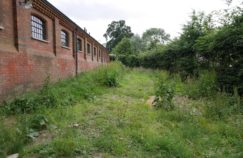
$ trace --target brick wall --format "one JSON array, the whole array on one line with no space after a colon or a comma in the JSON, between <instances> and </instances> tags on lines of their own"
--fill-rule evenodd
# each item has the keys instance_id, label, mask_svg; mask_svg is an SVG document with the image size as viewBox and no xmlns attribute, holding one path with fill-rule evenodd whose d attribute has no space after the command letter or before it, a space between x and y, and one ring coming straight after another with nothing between
<instances>
[{"instance_id":1,"label":"brick wall","mask_svg":"<svg viewBox=\"0 0 243 158\"><path fill-rule=\"evenodd\" d=\"M27 9L22 5L20 5L21 0L10 0L6 1L0 0L3 10L0 10L2 24L5 29L0 29L0 102L4 99L11 98L30 90L41 86L46 77L49 76L53 82L70 77L74 76L78 73L92 69L109 61L108 53L106 49L99 43L54 7L44 0L43 1L33 0L33 8ZM40 18L45 21L47 37L47 40L38 40L32 38L31 27L31 16L33 15ZM68 34L69 39L69 43L68 47L61 47L61 30L65 30ZM78 51L76 48L76 42L77 38L82 39L82 50ZM91 44L91 53L87 53L87 43ZM94 46L96 49L96 55L94 55ZM100 50L100 57L97 55Z\"/></svg>"}]
</instances>

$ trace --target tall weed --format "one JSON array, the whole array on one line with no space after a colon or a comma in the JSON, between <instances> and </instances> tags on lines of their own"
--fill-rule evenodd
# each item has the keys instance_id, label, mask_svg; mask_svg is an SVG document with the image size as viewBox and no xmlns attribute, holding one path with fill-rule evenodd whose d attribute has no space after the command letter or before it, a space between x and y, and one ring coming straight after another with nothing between
<instances>
[{"instance_id":1,"label":"tall weed","mask_svg":"<svg viewBox=\"0 0 243 158\"><path fill-rule=\"evenodd\" d=\"M124 68L121 63L117 62L116 62L104 66L98 69L98 73L96 74L97 80L100 84L109 87L115 87L119 86L119 80L121 79L124 69Z\"/></svg>"},{"instance_id":2,"label":"tall weed","mask_svg":"<svg viewBox=\"0 0 243 158\"><path fill-rule=\"evenodd\" d=\"M233 96L230 96L226 94L218 93L213 99L207 103L206 108L206 117L212 118L215 119L224 119L232 115L233 114L240 112L238 108L238 103L237 99Z\"/></svg>"},{"instance_id":3,"label":"tall weed","mask_svg":"<svg viewBox=\"0 0 243 158\"><path fill-rule=\"evenodd\" d=\"M22 96L16 98L16 99L4 102L3 108L2 112L8 115L21 114L31 113L39 109L55 107L59 105L62 106L73 105L82 99L86 99L91 101L95 99L95 95L103 92L104 86L109 87L117 87L124 72L124 66L120 63L117 62L113 63L107 64L100 67L95 70L81 74L75 78L71 78L60 82L50 86L50 79L49 77L45 80L42 88L36 93L29 93Z\"/></svg>"},{"instance_id":4,"label":"tall weed","mask_svg":"<svg viewBox=\"0 0 243 158\"><path fill-rule=\"evenodd\" d=\"M216 75L215 72L203 71L205 72L200 73L200 75L198 79L192 79L188 80L184 88L184 94L188 95L191 98L195 99L203 97L211 97L215 96L215 95L217 91L216 79Z\"/></svg>"},{"instance_id":5,"label":"tall weed","mask_svg":"<svg viewBox=\"0 0 243 158\"><path fill-rule=\"evenodd\" d=\"M163 76L161 77L159 77L158 82L157 80L155 95L154 106L157 108L162 108L166 110L172 110L174 109L174 105L172 101L174 96L175 96L175 86L171 83L167 81L166 80Z\"/></svg>"},{"instance_id":6,"label":"tall weed","mask_svg":"<svg viewBox=\"0 0 243 158\"><path fill-rule=\"evenodd\" d=\"M0 123L0 157L7 157L7 155L9 155L17 153L21 151L23 147L27 142L26 137L26 133L18 127L13 128L9 129L5 127L4 126L4 125Z\"/></svg>"},{"instance_id":7,"label":"tall weed","mask_svg":"<svg viewBox=\"0 0 243 158\"><path fill-rule=\"evenodd\" d=\"M49 76L44 82L42 89L39 92L35 94L27 94L21 97L17 97L17 98L11 101L5 101L3 107L4 108L3 110L6 114L10 115L17 114L24 114L33 112L40 108L45 107L52 107L57 105L57 101L55 96L51 90L50 87L50 81Z\"/></svg>"}]
</instances>

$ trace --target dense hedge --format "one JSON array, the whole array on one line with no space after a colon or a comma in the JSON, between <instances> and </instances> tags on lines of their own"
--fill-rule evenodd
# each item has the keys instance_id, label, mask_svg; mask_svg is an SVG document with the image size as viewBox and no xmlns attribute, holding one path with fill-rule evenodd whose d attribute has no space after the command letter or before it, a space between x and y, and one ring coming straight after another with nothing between
<instances>
[{"instance_id":1,"label":"dense hedge","mask_svg":"<svg viewBox=\"0 0 243 158\"><path fill-rule=\"evenodd\" d=\"M230 93L237 92L242 96L243 94L243 33L243 16L234 17L234 19L231 24L209 30L203 31L203 26L194 25L198 21L189 23L185 26L183 34L177 39L166 45L161 46L157 46L143 53L137 54L118 55L118 59L124 64L131 67L141 67L157 69L163 69L167 70L171 73L179 73L182 80L185 80L192 77L198 77L201 70L215 70L216 72L217 84L219 89ZM201 30L197 28L201 26Z\"/></svg>"}]
</instances>

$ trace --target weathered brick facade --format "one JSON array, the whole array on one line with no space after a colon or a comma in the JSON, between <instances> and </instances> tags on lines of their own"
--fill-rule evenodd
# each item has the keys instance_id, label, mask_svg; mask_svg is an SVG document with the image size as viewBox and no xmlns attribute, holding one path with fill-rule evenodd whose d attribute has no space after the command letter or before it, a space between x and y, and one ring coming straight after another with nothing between
<instances>
[{"instance_id":1,"label":"weathered brick facade","mask_svg":"<svg viewBox=\"0 0 243 158\"><path fill-rule=\"evenodd\" d=\"M39 87L48 75L53 82L73 76L81 72L89 70L94 68L109 61L108 51L98 42L48 2L45 0L32 0L32 5L27 5L29 2L25 0L0 0L0 101L9 97L13 97L29 90ZM40 40L32 38L31 16L39 17L45 21L47 40ZM61 44L61 33L62 29L68 33L68 47L63 47ZM79 52L77 48L77 39L80 39L82 48ZM87 48L88 43L91 47L89 54Z\"/></svg>"}]
</instances>

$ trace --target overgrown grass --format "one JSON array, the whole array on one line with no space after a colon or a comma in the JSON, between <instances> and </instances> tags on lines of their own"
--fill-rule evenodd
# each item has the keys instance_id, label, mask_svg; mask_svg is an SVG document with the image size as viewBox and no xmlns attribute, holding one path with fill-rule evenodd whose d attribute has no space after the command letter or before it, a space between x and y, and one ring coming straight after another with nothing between
<instances>
[{"instance_id":1,"label":"overgrown grass","mask_svg":"<svg viewBox=\"0 0 243 158\"><path fill-rule=\"evenodd\" d=\"M119 81L124 71L124 67L119 63L110 63L112 64L102 66L94 71L86 73L81 74L80 76L59 82L54 85L50 85L50 81L49 77L45 80L43 86L39 92L35 93L29 93L9 101L5 101L3 105L2 112L8 115L31 113L39 109L48 108L59 106L73 105L79 101L83 99L93 100L97 95L102 94L102 91L105 90L105 87L116 87L119 85Z\"/></svg>"},{"instance_id":2,"label":"overgrown grass","mask_svg":"<svg viewBox=\"0 0 243 158\"><path fill-rule=\"evenodd\" d=\"M192 86L198 91L205 91L197 89L200 81L191 81L187 83L181 82L177 75L170 76L165 72L140 69L127 69L116 64L112 64L81 75L79 77L60 82L54 85L49 85L48 89L54 95L56 104L55 106L44 106L26 114L19 113L13 116L6 115L1 116L0 137L0 154L4 156L18 152L23 158L36 157L117 157L164 157L172 158L177 157L181 158L200 157L235 157L243 157L243 117L239 110L235 110L240 107L235 105L237 102L235 97L220 94L210 95L202 95L199 93L188 95L188 86ZM174 89L174 96L172 101L174 108L170 110L159 109L155 109L146 104L149 97L155 95L158 76L162 76L168 80L163 80L163 84L173 85ZM206 87L201 86L203 90Z\"/></svg>"}]
</instances>

